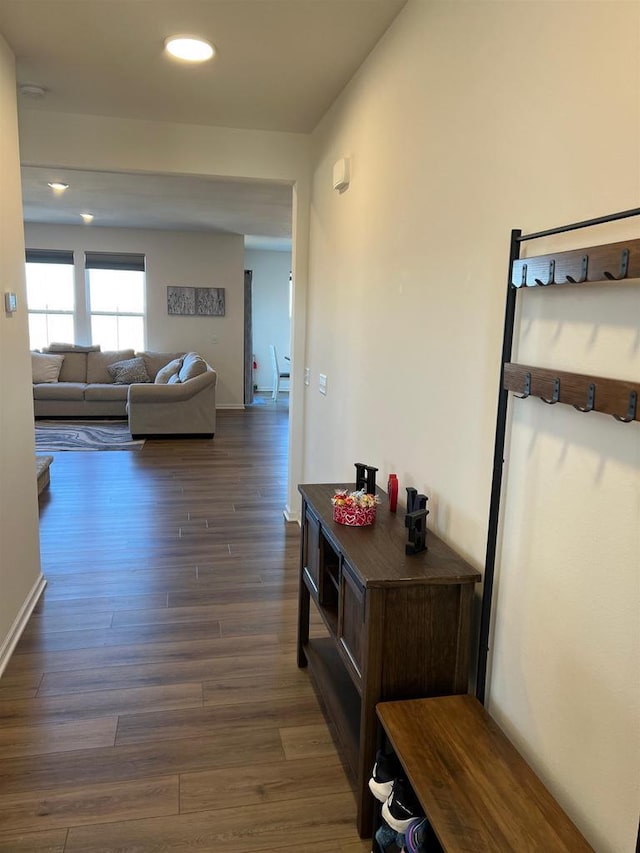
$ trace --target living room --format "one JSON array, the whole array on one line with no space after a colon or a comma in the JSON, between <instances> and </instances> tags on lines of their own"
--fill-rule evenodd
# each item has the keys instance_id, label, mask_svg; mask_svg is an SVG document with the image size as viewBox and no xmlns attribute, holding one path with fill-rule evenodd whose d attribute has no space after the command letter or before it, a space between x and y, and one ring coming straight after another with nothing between
<instances>
[{"instance_id":1,"label":"living room","mask_svg":"<svg viewBox=\"0 0 640 853\"><path fill-rule=\"evenodd\" d=\"M20 282L23 246L17 143L22 162L44 166L285 180L294 186L293 309L292 362L311 369L311 385L304 386L302 372L293 376L287 515L298 513L297 483L344 479L356 459L365 459L430 495L430 526L475 566L483 568L510 229L532 231L637 207L640 182L638 94L639 8L629 3L428 3L410 0L356 74L308 134L23 109L3 135L3 194L2 269L6 282ZM638 425L530 400L513 409L491 660L489 707L598 851L632 851L637 832L638 619ZM573 300L561 293L553 302L530 302L521 324L519 361L540 361L598 375L633 378L638 375L638 295L635 286L615 285ZM37 511L34 490L20 485L34 451L24 440L31 423L25 326L2 317L2 362L13 368L2 380L2 636L7 636L38 580ZM2 115L16 114L12 52L2 45ZM591 245L637 235L637 221L630 220L590 231ZM332 187L332 167L343 157L351 158L351 184L339 195ZM329 378L326 397L317 391L320 372ZM565 238L553 241L553 249L582 245Z\"/></svg>"}]
</instances>

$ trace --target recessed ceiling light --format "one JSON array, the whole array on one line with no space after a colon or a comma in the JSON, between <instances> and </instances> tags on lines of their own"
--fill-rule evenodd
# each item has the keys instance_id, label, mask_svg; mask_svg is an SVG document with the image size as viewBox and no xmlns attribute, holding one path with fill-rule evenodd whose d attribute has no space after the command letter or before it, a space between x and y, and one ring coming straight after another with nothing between
<instances>
[{"instance_id":1,"label":"recessed ceiling light","mask_svg":"<svg viewBox=\"0 0 640 853\"><path fill-rule=\"evenodd\" d=\"M94 217L94 215L90 213L82 213L80 214L82 219L85 224L89 224L93 221Z\"/></svg>"},{"instance_id":2,"label":"recessed ceiling light","mask_svg":"<svg viewBox=\"0 0 640 853\"><path fill-rule=\"evenodd\" d=\"M203 62L212 58L215 53L215 48L207 41L196 36L190 35L175 35L165 39L165 50L174 57L185 61L194 62Z\"/></svg>"},{"instance_id":3,"label":"recessed ceiling light","mask_svg":"<svg viewBox=\"0 0 640 853\"><path fill-rule=\"evenodd\" d=\"M51 182L47 182L49 187L56 192L63 192L69 188L69 184L62 182L55 181Z\"/></svg>"}]
</instances>

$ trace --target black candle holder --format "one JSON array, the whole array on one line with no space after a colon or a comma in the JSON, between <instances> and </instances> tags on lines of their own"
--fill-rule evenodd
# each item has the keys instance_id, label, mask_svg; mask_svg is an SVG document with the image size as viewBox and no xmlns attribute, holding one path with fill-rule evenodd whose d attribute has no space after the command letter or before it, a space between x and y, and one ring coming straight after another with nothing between
<instances>
[{"instance_id":1,"label":"black candle holder","mask_svg":"<svg viewBox=\"0 0 640 853\"><path fill-rule=\"evenodd\" d=\"M356 485L355 490L358 491L364 489L366 493L375 495L376 491L376 473L379 468L360 463L354 463L356 470Z\"/></svg>"},{"instance_id":2,"label":"black candle holder","mask_svg":"<svg viewBox=\"0 0 640 853\"><path fill-rule=\"evenodd\" d=\"M422 494L418 494L416 488L407 488L407 512L405 516L405 525L408 529L408 535L409 541L405 546L405 553L408 555L413 555L426 550L426 537L427 531L426 522L426 518L429 512L426 508L428 497Z\"/></svg>"}]
</instances>

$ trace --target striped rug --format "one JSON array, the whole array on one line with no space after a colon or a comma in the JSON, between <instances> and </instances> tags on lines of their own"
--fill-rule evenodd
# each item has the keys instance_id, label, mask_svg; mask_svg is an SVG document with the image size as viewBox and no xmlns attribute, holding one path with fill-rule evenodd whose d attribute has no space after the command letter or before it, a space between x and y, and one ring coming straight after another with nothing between
<instances>
[{"instance_id":1,"label":"striped rug","mask_svg":"<svg viewBox=\"0 0 640 853\"><path fill-rule=\"evenodd\" d=\"M132 440L127 420L91 420L70 422L57 420L37 420L35 424L36 446L36 453L46 453L66 451L140 450L144 445L144 440Z\"/></svg>"}]
</instances>

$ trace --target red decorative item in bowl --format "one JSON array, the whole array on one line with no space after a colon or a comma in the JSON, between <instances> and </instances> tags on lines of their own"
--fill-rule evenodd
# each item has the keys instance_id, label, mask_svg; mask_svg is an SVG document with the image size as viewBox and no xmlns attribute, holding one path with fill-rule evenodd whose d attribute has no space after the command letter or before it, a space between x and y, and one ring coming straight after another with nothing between
<instances>
[{"instance_id":1,"label":"red decorative item in bowl","mask_svg":"<svg viewBox=\"0 0 640 853\"><path fill-rule=\"evenodd\" d=\"M350 526L366 526L374 523L376 516L376 508L379 499L374 495L365 493L364 490L349 493L342 491L336 492L332 499L334 522Z\"/></svg>"},{"instance_id":2,"label":"red decorative item in bowl","mask_svg":"<svg viewBox=\"0 0 640 853\"><path fill-rule=\"evenodd\" d=\"M374 523L376 516L376 506L364 508L355 506L340 506L334 505L333 512L334 521L344 525L355 526L366 526Z\"/></svg>"}]
</instances>

